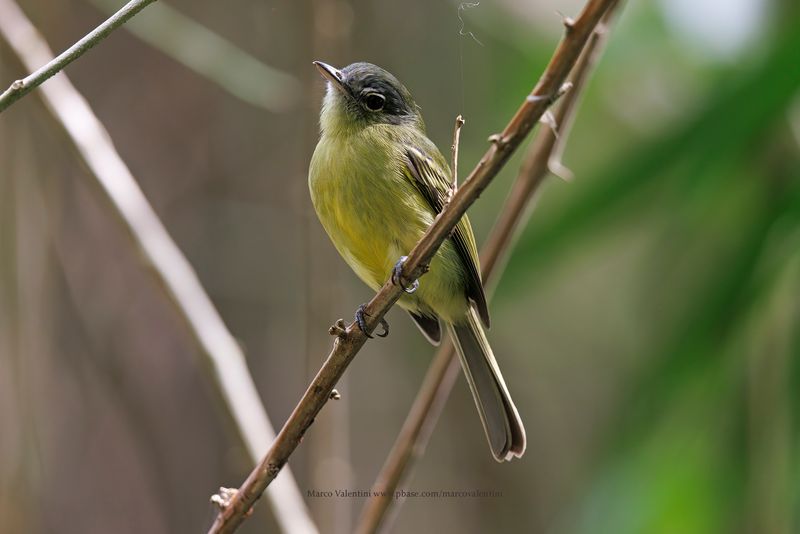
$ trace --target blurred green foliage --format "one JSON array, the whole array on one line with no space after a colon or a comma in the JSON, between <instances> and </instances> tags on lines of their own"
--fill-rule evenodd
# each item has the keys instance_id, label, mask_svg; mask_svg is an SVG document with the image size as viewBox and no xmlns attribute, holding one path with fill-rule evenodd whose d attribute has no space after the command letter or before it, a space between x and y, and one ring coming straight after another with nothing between
<instances>
[{"instance_id":1,"label":"blurred green foliage","mask_svg":"<svg viewBox=\"0 0 800 534\"><path fill-rule=\"evenodd\" d=\"M626 533L796 532L800 525L796 512L799 497L796 475L800 466L795 383L800 352L800 270L800 158L796 141L792 142L787 115L800 91L800 19L781 20L762 57L716 72L702 103L671 125L628 146L598 170L581 173L565 204L542 220L536 219L521 236L497 296L511 299L521 287L542 284L570 251L632 222L655 230L657 236L648 251L649 279L640 288L643 310L655 326L648 334L649 362L626 388L596 460L597 467L586 490L564 520L563 532ZM782 438L789 441L783 459L766 474L760 441L772 438L759 432L764 423L753 418L776 419L772 425L784 425ZM774 371L778 383L754 384L754 362L776 360L785 366ZM758 388L783 388L775 404L752 410ZM754 332L748 325L767 312L781 326L762 320ZM780 416L783 409L793 412L793 418ZM774 499L759 499L758 490Z\"/></svg>"}]
</instances>

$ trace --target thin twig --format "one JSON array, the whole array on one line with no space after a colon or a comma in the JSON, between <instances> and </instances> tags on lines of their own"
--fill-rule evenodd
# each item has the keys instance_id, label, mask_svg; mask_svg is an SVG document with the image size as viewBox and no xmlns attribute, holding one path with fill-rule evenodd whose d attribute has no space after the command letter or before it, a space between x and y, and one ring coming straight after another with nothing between
<instances>
[{"instance_id":1,"label":"thin twig","mask_svg":"<svg viewBox=\"0 0 800 534\"><path fill-rule=\"evenodd\" d=\"M24 78L14 81L8 89L0 95L0 113L48 79L63 69L70 63L84 54L91 48L106 37L114 30L123 24L155 0L132 0L112 16L57 57L52 58L52 53L47 53L51 58L48 62ZM3 9L11 9L12 4L11 0L3 0ZM37 46L36 40L26 43L19 43L23 46ZM31 70L39 64L28 66Z\"/></svg>"},{"instance_id":2,"label":"thin twig","mask_svg":"<svg viewBox=\"0 0 800 534\"><path fill-rule=\"evenodd\" d=\"M452 160L451 164L452 176L451 196L458 190L458 160L460 140L460 135L461 129L465 123L465 121L461 115L458 115L455 120L453 136L453 141L451 147L451 152Z\"/></svg>"},{"instance_id":3,"label":"thin twig","mask_svg":"<svg viewBox=\"0 0 800 534\"><path fill-rule=\"evenodd\" d=\"M469 207L497 174L515 150L559 94L561 87L603 14L615 0L589 0L585 8L560 43L540 80L501 134L494 136L490 148L406 259L400 279L415 280L424 274L430 260ZM250 474L228 506L218 516L208 533L229 533L235 531L244 519L245 514L284 466L318 413L328 400L330 392L367 339L366 334L352 322L343 335L337 337L331 353L284 425L272 446L257 468ZM400 297L402 289L388 280L365 308L367 333L371 333L380 322L387 311Z\"/></svg>"},{"instance_id":4,"label":"thin twig","mask_svg":"<svg viewBox=\"0 0 800 534\"><path fill-rule=\"evenodd\" d=\"M560 156L585 82L602 49L604 26L613 13L611 7L596 29L571 75L572 89L562 100L553 115L554 128L541 128L530 148L517 179L481 253L484 276L490 296L504 266L501 260L511 248L516 229L524 225L530 215L529 207L543 180ZM365 504L356 530L356 534L372 534L392 521L386 516L393 503L395 514L399 506L397 500L392 497L408 474L412 462L422 455L458 376L460 366L450 342L440 348L432 362L398 436L370 492L370 496Z\"/></svg>"},{"instance_id":5,"label":"thin twig","mask_svg":"<svg viewBox=\"0 0 800 534\"><path fill-rule=\"evenodd\" d=\"M241 439L254 463L274 439L275 434L247 367L244 355L202 287L195 272L169 235L127 167L116 151L107 131L97 118L84 98L77 91L66 76L59 76L42 87L41 95L47 108L75 145L90 173L86 175L99 185L112 211L140 251L140 256L164 289L188 327L191 335L198 345L203 369L209 369L235 425ZM53 57L45 41L13 0L0 0L0 34L20 59L25 68L49 62ZM309 515L298 487L289 471L270 490L268 496L274 514L283 532L313 534L318 532Z\"/></svg>"}]
</instances>

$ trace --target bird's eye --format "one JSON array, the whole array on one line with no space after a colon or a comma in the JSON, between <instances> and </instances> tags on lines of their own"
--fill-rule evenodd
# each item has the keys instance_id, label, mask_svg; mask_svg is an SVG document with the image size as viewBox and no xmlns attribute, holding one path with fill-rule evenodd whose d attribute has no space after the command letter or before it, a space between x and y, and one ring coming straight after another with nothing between
<instances>
[{"instance_id":1,"label":"bird's eye","mask_svg":"<svg viewBox=\"0 0 800 534\"><path fill-rule=\"evenodd\" d=\"M364 101L367 108L372 111L380 111L384 106L386 100L385 97L378 93L369 93L365 96Z\"/></svg>"}]
</instances>

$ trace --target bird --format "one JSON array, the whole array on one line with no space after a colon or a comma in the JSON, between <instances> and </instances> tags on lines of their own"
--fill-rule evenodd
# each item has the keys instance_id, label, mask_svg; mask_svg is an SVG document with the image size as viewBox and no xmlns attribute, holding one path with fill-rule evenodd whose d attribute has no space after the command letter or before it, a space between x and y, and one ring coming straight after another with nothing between
<instances>
[{"instance_id":1,"label":"bird","mask_svg":"<svg viewBox=\"0 0 800 534\"><path fill-rule=\"evenodd\" d=\"M427 136L421 111L407 88L393 75L379 66L365 62L357 62L340 69L316 60L314 64L327 83L320 113L320 136L309 165L309 186L311 199L318 218L337 251L360 279L376 292L389 277L397 284L403 285L400 275L405 258L445 206L452 194L452 174L447 162L433 142ZM484 331L491 323L482 282L476 242L466 213L431 260L426 275L405 286L398 304L405 309L427 339L436 346L441 342L444 324L455 346L494 459L500 462L523 456L526 446L526 434L517 409L512 400ZM356 313L356 324L370 337L365 325L363 304ZM384 331L381 335L388 335L388 324L383 321Z\"/></svg>"}]
</instances>

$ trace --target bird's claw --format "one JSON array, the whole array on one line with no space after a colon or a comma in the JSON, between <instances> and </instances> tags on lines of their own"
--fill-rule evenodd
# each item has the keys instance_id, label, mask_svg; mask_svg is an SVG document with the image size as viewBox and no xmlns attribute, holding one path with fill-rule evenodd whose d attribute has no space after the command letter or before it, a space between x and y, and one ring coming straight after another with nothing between
<instances>
[{"instance_id":1,"label":"bird's claw","mask_svg":"<svg viewBox=\"0 0 800 534\"><path fill-rule=\"evenodd\" d=\"M401 287L406 293L411 294L417 290L419 286L419 280L414 280L410 286L405 286L402 282L402 269L405 262L408 256L401 256L399 260L396 263L392 271L391 279L392 283Z\"/></svg>"},{"instance_id":2,"label":"bird's claw","mask_svg":"<svg viewBox=\"0 0 800 534\"><path fill-rule=\"evenodd\" d=\"M365 317L368 315L365 310L367 305L363 304L358 307L358 308L355 314L355 320L360 329L368 338L372 339L374 337L368 332ZM382 332L376 332L376 336L383 338L388 336L389 332L389 326L387 321L383 318L381 318L379 323L383 330Z\"/></svg>"}]
</instances>

